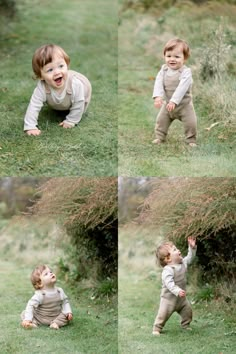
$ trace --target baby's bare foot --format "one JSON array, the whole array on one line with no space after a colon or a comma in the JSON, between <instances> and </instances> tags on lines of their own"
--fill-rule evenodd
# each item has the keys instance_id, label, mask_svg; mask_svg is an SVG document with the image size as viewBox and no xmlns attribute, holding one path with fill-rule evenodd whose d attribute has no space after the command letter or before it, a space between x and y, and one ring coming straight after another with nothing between
<instances>
[{"instance_id":1,"label":"baby's bare foot","mask_svg":"<svg viewBox=\"0 0 236 354\"><path fill-rule=\"evenodd\" d=\"M159 144L163 143L164 142L159 139L155 139L151 142L154 144L160 145Z\"/></svg>"},{"instance_id":2,"label":"baby's bare foot","mask_svg":"<svg viewBox=\"0 0 236 354\"><path fill-rule=\"evenodd\" d=\"M156 330L155 330L151 333L155 336L159 336L160 334L160 332Z\"/></svg>"},{"instance_id":3,"label":"baby's bare foot","mask_svg":"<svg viewBox=\"0 0 236 354\"><path fill-rule=\"evenodd\" d=\"M197 147L197 144L195 143L189 143L188 145L191 147Z\"/></svg>"},{"instance_id":4,"label":"baby's bare foot","mask_svg":"<svg viewBox=\"0 0 236 354\"><path fill-rule=\"evenodd\" d=\"M58 330L59 328L59 327L54 321L50 326L50 328Z\"/></svg>"}]
</instances>

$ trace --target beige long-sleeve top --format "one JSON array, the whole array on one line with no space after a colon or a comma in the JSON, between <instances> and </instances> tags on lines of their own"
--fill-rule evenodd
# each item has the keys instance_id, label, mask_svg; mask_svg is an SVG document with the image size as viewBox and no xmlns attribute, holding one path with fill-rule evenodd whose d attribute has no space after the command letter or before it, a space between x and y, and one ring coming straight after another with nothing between
<instances>
[{"instance_id":1,"label":"beige long-sleeve top","mask_svg":"<svg viewBox=\"0 0 236 354\"><path fill-rule=\"evenodd\" d=\"M47 102L53 109L60 110L69 110L69 114L65 117L65 122L73 126L79 123L81 119L84 112L85 106L85 97L84 86L82 82L74 75L72 71L69 71L67 82L71 79L71 92L68 92L68 86L66 82L65 88L62 93L58 94L55 89L54 91L52 88L46 89L44 80L39 80L37 85L31 97L31 99L25 115L24 122L24 131L38 128L37 127L39 113L45 102ZM50 95L50 100L48 100L48 95Z\"/></svg>"},{"instance_id":2,"label":"beige long-sleeve top","mask_svg":"<svg viewBox=\"0 0 236 354\"><path fill-rule=\"evenodd\" d=\"M37 308L43 304L43 300L44 296L51 297L55 297L55 294L59 293L60 295L60 299L62 300L61 311L61 312L65 314L72 313L71 307L67 297L62 288L55 287L54 289L49 291L47 290L36 290L35 293L29 301L28 301L24 315L24 320L27 320L32 321L34 314L34 309Z\"/></svg>"},{"instance_id":3,"label":"beige long-sleeve top","mask_svg":"<svg viewBox=\"0 0 236 354\"><path fill-rule=\"evenodd\" d=\"M181 101L192 84L193 82L192 76L191 69L184 65L179 69L180 75L179 80L179 84L170 100L172 102L178 105ZM165 98L164 79L164 75L171 76L175 75L177 71L170 68L165 64L163 64L161 69L157 74L154 86L153 94L153 98L158 97L160 97Z\"/></svg>"},{"instance_id":4,"label":"beige long-sleeve top","mask_svg":"<svg viewBox=\"0 0 236 354\"><path fill-rule=\"evenodd\" d=\"M167 265L163 268L162 275L162 286L168 289L170 292L176 296L178 296L180 289L181 291L180 287L175 284L174 277L174 273L173 268L174 268L178 271L182 266L183 263L187 271L187 266L191 263L196 254L196 248L194 249L189 246L187 256L183 258L183 262L182 264L178 264L172 265L171 266Z\"/></svg>"}]
</instances>

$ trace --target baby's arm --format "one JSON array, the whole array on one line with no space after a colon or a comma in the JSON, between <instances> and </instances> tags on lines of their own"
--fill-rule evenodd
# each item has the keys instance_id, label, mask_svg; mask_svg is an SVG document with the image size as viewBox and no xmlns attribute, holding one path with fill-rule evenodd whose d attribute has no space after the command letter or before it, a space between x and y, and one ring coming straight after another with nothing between
<instances>
[{"instance_id":1,"label":"baby's arm","mask_svg":"<svg viewBox=\"0 0 236 354\"><path fill-rule=\"evenodd\" d=\"M164 285L168 288L168 290L176 296L180 296L181 297L186 296L186 292L174 283L174 270L170 267L168 266L163 269L162 276L162 281Z\"/></svg>"},{"instance_id":2,"label":"baby's arm","mask_svg":"<svg viewBox=\"0 0 236 354\"><path fill-rule=\"evenodd\" d=\"M164 77L163 70L163 65L161 69L157 74L154 86L153 95L154 101L154 105L156 108L160 108L162 106L163 102L164 93L163 78Z\"/></svg>"},{"instance_id":3,"label":"baby's arm","mask_svg":"<svg viewBox=\"0 0 236 354\"><path fill-rule=\"evenodd\" d=\"M38 116L40 111L43 105L43 104L46 100L46 96L41 82L39 82L32 95L31 98L30 102L25 115L24 122L24 131L25 131L27 135L38 135L42 132L37 128Z\"/></svg>"},{"instance_id":4,"label":"baby's arm","mask_svg":"<svg viewBox=\"0 0 236 354\"><path fill-rule=\"evenodd\" d=\"M169 104L173 104L177 105L181 102L183 98L193 81L192 78L191 68L186 68L181 75L179 84L176 89L170 100Z\"/></svg>"},{"instance_id":5,"label":"baby's arm","mask_svg":"<svg viewBox=\"0 0 236 354\"><path fill-rule=\"evenodd\" d=\"M33 318L33 314L34 308L36 308L40 305L41 301L39 294L35 293L33 297L28 301L24 315L24 318L21 324L25 328L33 327L31 326Z\"/></svg>"},{"instance_id":6,"label":"baby's arm","mask_svg":"<svg viewBox=\"0 0 236 354\"><path fill-rule=\"evenodd\" d=\"M196 238L192 237L188 237L188 245L189 245L188 249L188 253L186 257L184 257L183 262L185 265L187 269L187 265L191 264L192 261L196 255L196 248L197 250L196 242Z\"/></svg>"},{"instance_id":7,"label":"baby's arm","mask_svg":"<svg viewBox=\"0 0 236 354\"><path fill-rule=\"evenodd\" d=\"M72 106L71 106L69 114L67 115L65 120L58 125L62 126L64 128L71 128L73 127L80 122L81 119L84 112L85 102L84 87L80 80L78 78L74 77L72 81Z\"/></svg>"},{"instance_id":8,"label":"baby's arm","mask_svg":"<svg viewBox=\"0 0 236 354\"><path fill-rule=\"evenodd\" d=\"M70 322L73 318L72 311L67 295L64 293L63 289L60 288L60 293L62 301L63 299L62 306L62 313L64 313L67 317L67 318Z\"/></svg>"}]
</instances>

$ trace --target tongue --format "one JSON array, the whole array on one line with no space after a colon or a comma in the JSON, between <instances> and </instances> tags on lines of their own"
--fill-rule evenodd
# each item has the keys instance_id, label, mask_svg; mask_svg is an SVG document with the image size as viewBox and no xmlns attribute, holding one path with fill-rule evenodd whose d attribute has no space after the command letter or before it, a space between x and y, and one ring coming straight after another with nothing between
<instances>
[{"instance_id":1,"label":"tongue","mask_svg":"<svg viewBox=\"0 0 236 354\"><path fill-rule=\"evenodd\" d=\"M60 84L62 80L62 78L59 78L55 80L56 82L56 84Z\"/></svg>"}]
</instances>

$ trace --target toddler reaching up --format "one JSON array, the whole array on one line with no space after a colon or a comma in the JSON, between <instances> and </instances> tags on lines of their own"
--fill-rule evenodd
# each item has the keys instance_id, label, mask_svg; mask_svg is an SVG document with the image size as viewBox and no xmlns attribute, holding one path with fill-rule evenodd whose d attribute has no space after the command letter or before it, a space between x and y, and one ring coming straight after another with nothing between
<instances>
[{"instance_id":1,"label":"toddler reaching up","mask_svg":"<svg viewBox=\"0 0 236 354\"><path fill-rule=\"evenodd\" d=\"M155 320L153 328L153 335L160 335L161 332L165 324L172 314L176 311L181 317L181 327L184 329L190 329L189 325L192 320L192 309L186 297L186 277L187 265L190 264L196 253L196 240L192 237L188 237L188 243L189 247L187 256L183 258L180 252L172 242L166 242L160 245L157 250L156 253L157 258L163 268L162 275L162 287L160 304L158 313Z\"/></svg>"}]
</instances>

